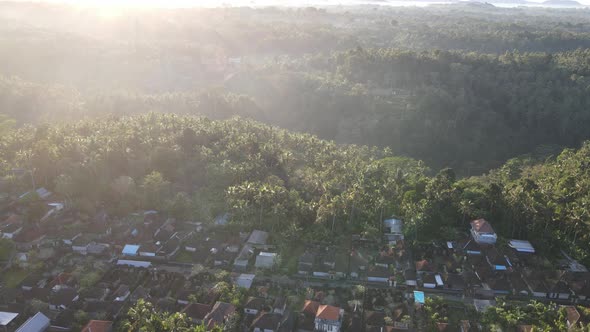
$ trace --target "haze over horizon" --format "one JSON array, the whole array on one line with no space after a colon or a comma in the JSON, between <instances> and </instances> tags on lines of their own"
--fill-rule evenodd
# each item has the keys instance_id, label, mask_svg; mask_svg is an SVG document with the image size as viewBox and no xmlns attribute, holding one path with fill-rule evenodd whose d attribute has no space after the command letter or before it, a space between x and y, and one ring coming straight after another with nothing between
<instances>
[{"instance_id":1,"label":"haze over horizon","mask_svg":"<svg viewBox=\"0 0 590 332\"><path fill-rule=\"evenodd\" d=\"M62 3L94 7L98 6L102 7L106 6L140 8L179 8L202 7L223 7L228 6L235 7L248 6L255 7L278 6L296 7L313 6L339 6L362 5L401 6L423 6L434 3L456 2L456 0L350 0L223 0L219 1L213 0L147 0L143 1L133 0L9 0L8 2L14 1L18 2L55 3ZM526 2L541 4L547 0L526 0ZM590 0L576 0L583 5L590 5ZM505 0L495 1L474 1L477 2L509 2Z\"/></svg>"}]
</instances>

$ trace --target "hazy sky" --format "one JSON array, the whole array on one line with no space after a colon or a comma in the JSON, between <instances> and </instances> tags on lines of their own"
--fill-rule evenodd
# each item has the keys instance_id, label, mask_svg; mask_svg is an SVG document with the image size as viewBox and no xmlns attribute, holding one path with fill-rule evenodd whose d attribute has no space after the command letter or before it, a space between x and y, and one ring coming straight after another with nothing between
<instances>
[{"instance_id":1,"label":"hazy sky","mask_svg":"<svg viewBox=\"0 0 590 332\"><path fill-rule=\"evenodd\" d=\"M409 2L402 0L400 1L392 0L302 0L31 0L34 2L47 2L62 3L66 2L72 4L98 6L120 6L143 7L163 7L167 8L190 7L200 6L209 7L214 7L227 5L236 6L254 6L285 5L292 6L321 5L334 5L357 4L369 3L376 4L385 5L389 3L392 5L398 5L402 2ZM444 2L450 0L425 0L433 2ZM578 0L578 2L585 3L590 3L590 0ZM530 2L542 2L545 0L527 0ZM486 1L494 2L494 0L488 0ZM29 2L28 0L19 0ZM420 1L415 3L419 5Z\"/></svg>"}]
</instances>

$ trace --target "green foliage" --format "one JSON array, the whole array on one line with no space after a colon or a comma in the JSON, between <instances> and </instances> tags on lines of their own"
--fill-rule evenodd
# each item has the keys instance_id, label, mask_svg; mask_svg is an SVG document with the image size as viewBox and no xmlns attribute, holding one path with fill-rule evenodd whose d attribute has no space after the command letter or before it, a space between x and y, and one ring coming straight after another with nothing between
<instances>
[{"instance_id":1,"label":"green foliage","mask_svg":"<svg viewBox=\"0 0 590 332\"><path fill-rule=\"evenodd\" d=\"M4 238L0 238L0 261L5 261L9 260L13 253L15 248L14 243L9 239Z\"/></svg>"},{"instance_id":2,"label":"green foliage","mask_svg":"<svg viewBox=\"0 0 590 332\"><path fill-rule=\"evenodd\" d=\"M504 329L515 329L519 325L530 325L534 326L542 331L564 331L568 330L567 323L567 316L564 308L560 308L553 304L545 304L535 301L533 301L525 305L518 303L499 302L496 306L490 307L484 314L482 320L484 326L490 326L498 325Z\"/></svg>"},{"instance_id":3,"label":"green foliage","mask_svg":"<svg viewBox=\"0 0 590 332\"><path fill-rule=\"evenodd\" d=\"M160 313L156 311L151 303L140 299L134 306L130 308L127 314L127 318L121 323L118 330L122 332L124 331L129 332L202 332L207 331L206 326L192 326L189 319L185 315L178 312L174 313ZM220 332L220 329L216 327L212 331Z\"/></svg>"}]
</instances>

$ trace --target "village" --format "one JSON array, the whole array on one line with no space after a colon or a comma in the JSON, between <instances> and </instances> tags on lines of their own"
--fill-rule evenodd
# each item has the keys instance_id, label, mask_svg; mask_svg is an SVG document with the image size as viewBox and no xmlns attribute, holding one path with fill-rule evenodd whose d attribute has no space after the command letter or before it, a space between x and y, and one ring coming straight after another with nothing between
<instances>
[{"instance_id":1,"label":"village","mask_svg":"<svg viewBox=\"0 0 590 332\"><path fill-rule=\"evenodd\" d=\"M38 332L49 331L112 331L116 323L138 302L149 302L159 311L184 313L195 324L205 324L209 329L235 320L242 331L419 331L433 323L438 331L479 331L477 315L496 303L496 299L518 302L532 299L566 308L568 326L574 327L589 320L576 306L590 306L590 271L563 252L549 258L538 254L536 247L527 240L499 238L493 228L493 222L480 219L464 223L464 236L408 245L402 220L391 218L382 220L380 242L353 233L346 244L304 243L299 252L282 250L271 233L260 229L240 230L230 224L231 214L224 213L209 221L177 221L153 210L136 212L125 218L113 218L103 211L85 220L46 189L38 189L36 193L46 207L39 223L31 224L24 221L25 210L19 202L29 194L3 200L0 212L0 233L4 246L0 246L0 331ZM434 298L444 304L434 323L427 313L427 298ZM521 326L521 331L532 331L531 327Z\"/></svg>"}]
</instances>

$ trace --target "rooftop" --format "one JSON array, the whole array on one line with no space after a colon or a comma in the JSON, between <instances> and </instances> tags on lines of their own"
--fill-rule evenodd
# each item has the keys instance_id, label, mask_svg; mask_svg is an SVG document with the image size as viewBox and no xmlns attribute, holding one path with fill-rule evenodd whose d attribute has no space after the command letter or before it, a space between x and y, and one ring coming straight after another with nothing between
<instances>
[{"instance_id":1,"label":"rooftop","mask_svg":"<svg viewBox=\"0 0 590 332\"><path fill-rule=\"evenodd\" d=\"M480 233L495 233L492 227L489 222L488 222L484 219L478 219L471 222L471 226L474 231Z\"/></svg>"}]
</instances>

